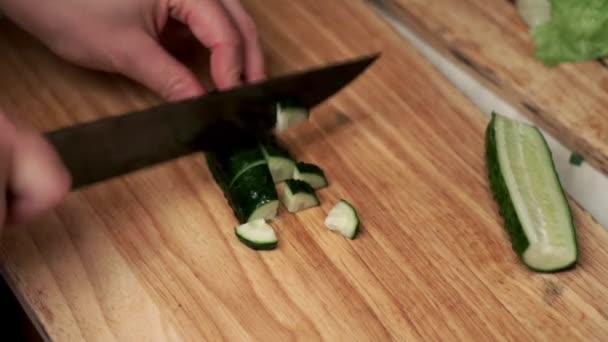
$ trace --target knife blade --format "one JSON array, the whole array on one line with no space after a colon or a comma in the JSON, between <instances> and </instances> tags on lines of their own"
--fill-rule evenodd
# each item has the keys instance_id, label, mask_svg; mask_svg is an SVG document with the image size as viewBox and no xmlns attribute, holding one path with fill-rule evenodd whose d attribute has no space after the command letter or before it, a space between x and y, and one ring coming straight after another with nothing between
<instances>
[{"instance_id":1,"label":"knife blade","mask_svg":"<svg viewBox=\"0 0 608 342\"><path fill-rule=\"evenodd\" d=\"M257 132L261 134L272 130L276 122L276 100L283 98L295 99L311 109L335 94L359 75L379 57L378 53L238 87L177 102L168 103L145 109L62 128L44 134L58 153L72 177L72 190L87 186L94 183L133 172L143 168L174 159L193 153L233 143L246 133Z\"/></svg>"}]
</instances>

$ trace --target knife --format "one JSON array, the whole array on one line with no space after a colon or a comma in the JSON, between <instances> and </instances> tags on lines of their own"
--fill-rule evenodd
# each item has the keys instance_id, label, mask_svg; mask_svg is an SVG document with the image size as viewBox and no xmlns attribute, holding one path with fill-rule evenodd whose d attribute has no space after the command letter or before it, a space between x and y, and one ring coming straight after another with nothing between
<instances>
[{"instance_id":1,"label":"knife","mask_svg":"<svg viewBox=\"0 0 608 342\"><path fill-rule=\"evenodd\" d=\"M358 76L379 57L378 53L309 70L254 83L177 102L164 104L146 109L75 125L48 132L44 134L58 153L72 177L72 190L193 153L223 146L232 143L248 133L263 134L271 131L276 123L276 100L283 98L294 99L311 109L336 93Z\"/></svg>"}]
</instances>

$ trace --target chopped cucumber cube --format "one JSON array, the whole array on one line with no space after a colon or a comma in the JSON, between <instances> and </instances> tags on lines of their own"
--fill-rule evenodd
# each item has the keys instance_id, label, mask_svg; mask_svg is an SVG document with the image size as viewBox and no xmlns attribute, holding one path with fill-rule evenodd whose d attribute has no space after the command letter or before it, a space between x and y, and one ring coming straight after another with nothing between
<instances>
[{"instance_id":1,"label":"chopped cucumber cube","mask_svg":"<svg viewBox=\"0 0 608 342\"><path fill-rule=\"evenodd\" d=\"M360 222L357 211L350 203L343 199L341 199L329 212L324 223L329 229L338 233L350 239L354 239L359 231Z\"/></svg>"},{"instance_id":2,"label":"chopped cucumber cube","mask_svg":"<svg viewBox=\"0 0 608 342\"><path fill-rule=\"evenodd\" d=\"M280 132L284 131L292 127L294 127L308 121L309 117L309 109L295 101L285 101L281 101L277 103L277 117L276 130Z\"/></svg>"},{"instance_id":3,"label":"chopped cucumber cube","mask_svg":"<svg viewBox=\"0 0 608 342\"><path fill-rule=\"evenodd\" d=\"M294 213L313 207L319 206L320 203L313 188L307 183L303 181L291 179L285 180L285 185L283 189L283 195L281 199L283 203L289 212Z\"/></svg>"}]
</instances>

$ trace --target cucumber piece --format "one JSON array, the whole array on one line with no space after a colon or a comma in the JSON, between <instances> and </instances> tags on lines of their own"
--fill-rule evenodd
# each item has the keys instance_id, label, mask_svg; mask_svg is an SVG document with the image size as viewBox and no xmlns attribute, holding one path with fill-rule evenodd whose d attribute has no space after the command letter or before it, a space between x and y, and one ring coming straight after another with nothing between
<instances>
[{"instance_id":1,"label":"cucumber piece","mask_svg":"<svg viewBox=\"0 0 608 342\"><path fill-rule=\"evenodd\" d=\"M328 186L328 182L322 169L316 165L302 162L296 163L293 175L293 179L305 181L315 189L323 188Z\"/></svg>"},{"instance_id":2,"label":"cucumber piece","mask_svg":"<svg viewBox=\"0 0 608 342\"><path fill-rule=\"evenodd\" d=\"M267 162L274 181L276 184L292 177L295 167L295 162L291 157L287 149L281 146L276 139L270 139L262 143L261 144L261 148Z\"/></svg>"},{"instance_id":3,"label":"cucumber piece","mask_svg":"<svg viewBox=\"0 0 608 342\"><path fill-rule=\"evenodd\" d=\"M504 225L510 237L513 248L525 265L532 270L540 272L556 272L574 267L578 258L578 251L575 227L570 207L555 169L551 153L542 134L536 127L512 120L493 112L492 117L486 131L486 155L490 187L504 221Z\"/></svg>"},{"instance_id":4,"label":"cucumber piece","mask_svg":"<svg viewBox=\"0 0 608 342\"><path fill-rule=\"evenodd\" d=\"M242 243L255 250L271 250L276 248L278 244L278 239L272 227L263 219L258 219L242 224L235 228L235 234Z\"/></svg>"},{"instance_id":5,"label":"cucumber piece","mask_svg":"<svg viewBox=\"0 0 608 342\"><path fill-rule=\"evenodd\" d=\"M277 132L281 132L301 124L309 120L309 109L297 101L295 100L284 100L277 102L276 109L277 113L276 128Z\"/></svg>"},{"instance_id":6,"label":"cucumber piece","mask_svg":"<svg viewBox=\"0 0 608 342\"><path fill-rule=\"evenodd\" d=\"M320 202L317 197L313 188L307 183L300 180L289 179L285 181L285 185L283 189L283 196L281 200L289 212L293 213L301 211L312 207L319 206Z\"/></svg>"},{"instance_id":7,"label":"cucumber piece","mask_svg":"<svg viewBox=\"0 0 608 342\"><path fill-rule=\"evenodd\" d=\"M265 158L262 153L257 142L247 146L236 146L206 152L207 163L216 183L220 186L226 198L239 222L243 223L262 218L269 220L275 218L278 211L279 203L277 191Z\"/></svg>"},{"instance_id":8,"label":"cucumber piece","mask_svg":"<svg viewBox=\"0 0 608 342\"><path fill-rule=\"evenodd\" d=\"M262 218L268 220L275 218L277 214L279 205L278 196L274 182L266 164L263 164L249 169L238 178L227 191L228 193L237 217L240 222L248 222L253 220Z\"/></svg>"},{"instance_id":9,"label":"cucumber piece","mask_svg":"<svg viewBox=\"0 0 608 342\"><path fill-rule=\"evenodd\" d=\"M348 201L341 199L329 212L324 222L327 228L340 234L350 239L354 239L359 231L360 223L358 214L356 210Z\"/></svg>"},{"instance_id":10,"label":"cucumber piece","mask_svg":"<svg viewBox=\"0 0 608 342\"><path fill-rule=\"evenodd\" d=\"M576 166L580 166L583 162L584 161L584 157L582 155L575 152L572 152L569 159L569 163Z\"/></svg>"}]
</instances>

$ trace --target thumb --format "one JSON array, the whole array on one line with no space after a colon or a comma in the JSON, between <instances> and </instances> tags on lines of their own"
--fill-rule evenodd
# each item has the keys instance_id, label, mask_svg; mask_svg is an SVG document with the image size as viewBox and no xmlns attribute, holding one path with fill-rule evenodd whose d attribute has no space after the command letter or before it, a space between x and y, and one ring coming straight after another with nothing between
<instances>
[{"instance_id":1,"label":"thumb","mask_svg":"<svg viewBox=\"0 0 608 342\"><path fill-rule=\"evenodd\" d=\"M20 129L14 137L8 180L8 211L6 219L8 223L17 224L26 222L58 204L70 190L71 178L56 152L42 136L32 130Z\"/></svg>"},{"instance_id":2,"label":"thumb","mask_svg":"<svg viewBox=\"0 0 608 342\"><path fill-rule=\"evenodd\" d=\"M204 94L204 88L191 71L173 57L161 46L152 38L142 33L141 36L131 40L132 45L127 48L122 58L118 58L118 62L117 71L151 89L167 100L172 101L176 101Z\"/></svg>"},{"instance_id":3,"label":"thumb","mask_svg":"<svg viewBox=\"0 0 608 342\"><path fill-rule=\"evenodd\" d=\"M0 229L5 223L14 224L22 223L37 216L46 210L58 204L69 190L71 181L70 176L62 164L58 156L47 141L40 135L33 131L23 127L17 127L4 115L0 111Z\"/></svg>"}]
</instances>

